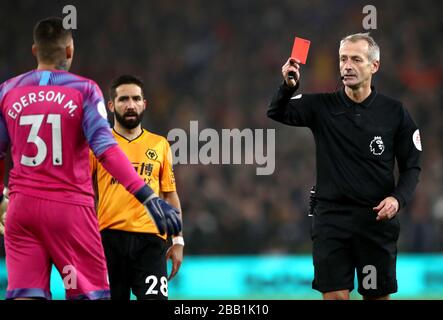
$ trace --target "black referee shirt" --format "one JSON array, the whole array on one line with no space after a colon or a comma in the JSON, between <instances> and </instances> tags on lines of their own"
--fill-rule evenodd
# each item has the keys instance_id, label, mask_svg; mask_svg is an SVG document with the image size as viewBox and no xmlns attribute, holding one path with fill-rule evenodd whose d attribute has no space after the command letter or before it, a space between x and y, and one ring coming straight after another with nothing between
<instances>
[{"instance_id":1,"label":"black referee shirt","mask_svg":"<svg viewBox=\"0 0 443 320\"><path fill-rule=\"evenodd\" d=\"M400 102L378 93L373 86L370 95L361 103L354 102L346 94L343 89L334 93L310 94L300 94L293 96L298 87L290 88L284 83L275 94L267 112L268 116L274 120L292 126L308 127L312 130L316 144L316 159L317 171L316 196L321 200L326 200L344 204L353 204L373 207L388 196L395 196L402 209L411 199L419 179L421 146L418 128ZM395 159L397 159L400 176L396 186L394 172Z\"/></svg>"}]
</instances>

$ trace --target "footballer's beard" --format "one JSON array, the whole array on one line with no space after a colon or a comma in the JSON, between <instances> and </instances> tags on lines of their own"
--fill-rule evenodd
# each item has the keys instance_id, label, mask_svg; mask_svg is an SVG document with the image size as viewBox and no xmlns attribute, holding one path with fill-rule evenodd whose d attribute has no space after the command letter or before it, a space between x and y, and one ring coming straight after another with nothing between
<instances>
[{"instance_id":1,"label":"footballer's beard","mask_svg":"<svg viewBox=\"0 0 443 320\"><path fill-rule=\"evenodd\" d=\"M119 113L116 110L115 115L116 121L118 121L120 125L129 130L136 128L141 122L144 114L143 110L139 115L135 112L127 112L123 115ZM134 118L129 118L127 117L131 116Z\"/></svg>"}]
</instances>

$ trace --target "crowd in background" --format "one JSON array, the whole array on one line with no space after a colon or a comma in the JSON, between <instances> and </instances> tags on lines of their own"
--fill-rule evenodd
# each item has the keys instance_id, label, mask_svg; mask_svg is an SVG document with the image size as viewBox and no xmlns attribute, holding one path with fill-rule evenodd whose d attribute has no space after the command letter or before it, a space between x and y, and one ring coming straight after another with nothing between
<instances>
[{"instance_id":1,"label":"crowd in background","mask_svg":"<svg viewBox=\"0 0 443 320\"><path fill-rule=\"evenodd\" d=\"M78 19L75 33L75 56L71 71L95 80L108 98L107 89L113 78L121 74L136 74L145 81L148 106L143 123L148 130L166 136L172 128L181 128L189 132L190 121L198 120L199 129L270 128L276 128L276 166L273 175L256 176L257 165L175 165L175 173L184 216L185 254L289 254L311 252L310 228L311 221L307 214L310 189L315 180L315 147L312 133L307 129L279 125L266 117L266 110L272 96L282 81L281 68L291 52L294 36L311 39L311 47L307 62L301 69L301 92L326 92L336 90L339 85L338 48L340 39L348 34L362 32L363 8L367 3L360 1L287 0L283 1L259 0L205 1L201 0L177 1L70 1L77 9ZM439 40L443 32L443 1L373 1L377 14L377 29L370 32L381 47L381 68L373 80L377 90L402 101L420 127L423 149L421 180L413 202L400 213L401 229L399 249L405 252L430 252L443 250L443 147L441 138L443 134L443 43ZM51 15L62 16L63 2L42 3L35 0L0 3L0 82L36 67L31 52L33 25L40 19Z\"/></svg>"}]
</instances>

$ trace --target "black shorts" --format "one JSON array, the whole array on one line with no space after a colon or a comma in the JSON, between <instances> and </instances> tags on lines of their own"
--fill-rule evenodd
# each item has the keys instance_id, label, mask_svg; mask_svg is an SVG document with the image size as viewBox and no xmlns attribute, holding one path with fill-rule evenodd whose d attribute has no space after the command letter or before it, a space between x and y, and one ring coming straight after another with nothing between
<instances>
[{"instance_id":1,"label":"black shorts","mask_svg":"<svg viewBox=\"0 0 443 320\"><path fill-rule=\"evenodd\" d=\"M347 289L351 291L354 289L354 275L356 270L358 281L358 292L364 296L382 296L397 292L396 265L397 251L397 243L400 227L397 215L392 220L376 221L376 214L372 208L340 205L319 201L315 207L311 231L311 236L313 243L314 278L312 288L324 293Z\"/></svg>"},{"instance_id":2,"label":"black shorts","mask_svg":"<svg viewBox=\"0 0 443 320\"><path fill-rule=\"evenodd\" d=\"M116 300L130 300L130 290L140 300L167 300L168 294L167 268L166 261L166 250L167 244L165 240L153 234L143 233L135 233L109 229L101 230L102 241L104 248L107 263L111 295L111 299Z\"/></svg>"}]
</instances>

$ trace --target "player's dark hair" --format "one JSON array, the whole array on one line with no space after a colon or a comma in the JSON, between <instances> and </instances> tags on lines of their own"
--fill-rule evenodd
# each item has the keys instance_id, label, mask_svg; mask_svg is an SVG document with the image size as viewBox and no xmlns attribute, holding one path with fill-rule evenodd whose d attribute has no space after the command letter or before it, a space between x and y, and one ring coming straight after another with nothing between
<instances>
[{"instance_id":1,"label":"player's dark hair","mask_svg":"<svg viewBox=\"0 0 443 320\"><path fill-rule=\"evenodd\" d=\"M142 96L144 97L144 85L143 81L139 78L135 76L129 75L122 75L115 79L114 79L111 85L109 92L110 100L113 102L117 95L116 89L120 86L126 84L134 84L140 87L142 92Z\"/></svg>"},{"instance_id":2,"label":"player's dark hair","mask_svg":"<svg viewBox=\"0 0 443 320\"><path fill-rule=\"evenodd\" d=\"M37 57L39 61L51 64L60 64L65 58L65 49L72 36L72 30L63 28L63 19L56 17L50 17L42 20L38 21L34 28L33 33L34 42L38 50Z\"/></svg>"}]
</instances>

